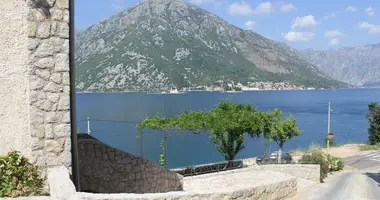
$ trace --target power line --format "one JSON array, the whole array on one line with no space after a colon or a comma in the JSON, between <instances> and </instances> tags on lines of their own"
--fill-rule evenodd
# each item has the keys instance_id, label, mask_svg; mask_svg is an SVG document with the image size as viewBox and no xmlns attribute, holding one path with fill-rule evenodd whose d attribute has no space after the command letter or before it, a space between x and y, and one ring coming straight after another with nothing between
<instances>
[{"instance_id":1,"label":"power line","mask_svg":"<svg viewBox=\"0 0 380 200\"><path fill-rule=\"evenodd\" d=\"M362 110L358 109L345 107L341 106L334 106L334 108L342 108L343 109L356 111L363 112L367 110Z\"/></svg>"},{"instance_id":2,"label":"power line","mask_svg":"<svg viewBox=\"0 0 380 200\"><path fill-rule=\"evenodd\" d=\"M92 129L91 132L94 133L105 133L124 134L128 133L132 134L136 134L137 136L137 129L136 132L127 131L123 132L122 131L106 130ZM171 133L167 133L167 136L173 136L190 135L195 135L189 131L180 132L178 131L171 131ZM155 135L162 134L161 132L157 130L158 131L144 131L143 134Z\"/></svg>"},{"instance_id":3,"label":"power line","mask_svg":"<svg viewBox=\"0 0 380 200\"><path fill-rule=\"evenodd\" d=\"M142 122L140 121L126 121L110 120L96 119L92 119L91 117L90 121L94 121L105 122L116 123L131 124L137 124Z\"/></svg>"}]
</instances>

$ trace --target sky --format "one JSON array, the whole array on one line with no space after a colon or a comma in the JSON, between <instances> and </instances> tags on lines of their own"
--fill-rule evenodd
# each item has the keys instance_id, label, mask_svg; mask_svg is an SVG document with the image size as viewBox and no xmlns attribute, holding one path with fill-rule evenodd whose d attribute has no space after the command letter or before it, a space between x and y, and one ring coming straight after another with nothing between
<instances>
[{"instance_id":1,"label":"sky","mask_svg":"<svg viewBox=\"0 0 380 200\"><path fill-rule=\"evenodd\" d=\"M295 48L302 49L312 48L325 49L380 43L380 0L274 0L270 1L266 0L184 0L190 3L198 6L222 18L232 24L243 29L249 29L254 31L261 35L280 42L284 42ZM139 2L139 0L75 0L75 26L79 29L84 29Z\"/></svg>"}]
</instances>

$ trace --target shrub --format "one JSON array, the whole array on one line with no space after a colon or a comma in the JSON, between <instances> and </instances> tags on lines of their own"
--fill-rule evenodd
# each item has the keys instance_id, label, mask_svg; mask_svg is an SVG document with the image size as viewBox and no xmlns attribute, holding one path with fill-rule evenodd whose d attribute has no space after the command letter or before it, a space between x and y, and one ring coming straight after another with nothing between
<instances>
[{"instance_id":1,"label":"shrub","mask_svg":"<svg viewBox=\"0 0 380 200\"><path fill-rule=\"evenodd\" d=\"M369 111L368 115L367 113L367 118L370 126L368 130L369 138L368 136L368 141L370 145L375 145L376 143L380 143L380 125L379 127L380 121L380 105L379 105L376 103L371 103L368 105Z\"/></svg>"},{"instance_id":2,"label":"shrub","mask_svg":"<svg viewBox=\"0 0 380 200\"><path fill-rule=\"evenodd\" d=\"M344 162L342 158L332 156L323 152L320 148L311 148L309 152L311 153L303 155L300 161L299 162L303 164L319 164L320 166L320 179L322 183L325 178L326 178L329 172L338 171L342 170L344 167Z\"/></svg>"},{"instance_id":3,"label":"shrub","mask_svg":"<svg viewBox=\"0 0 380 200\"><path fill-rule=\"evenodd\" d=\"M344 162L342 158L338 158L338 164L337 162L338 167L338 171L343 170L344 166Z\"/></svg>"},{"instance_id":4,"label":"shrub","mask_svg":"<svg viewBox=\"0 0 380 200\"><path fill-rule=\"evenodd\" d=\"M328 155L328 159L330 164L329 169L330 172L337 171L339 171L343 169L344 165L343 159L341 158Z\"/></svg>"},{"instance_id":5,"label":"shrub","mask_svg":"<svg viewBox=\"0 0 380 200\"><path fill-rule=\"evenodd\" d=\"M363 144L359 146L360 150L363 151L379 150L380 150L380 143L377 143L373 145L367 144Z\"/></svg>"},{"instance_id":6,"label":"shrub","mask_svg":"<svg viewBox=\"0 0 380 200\"><path fill-rule=\"evenodd\" d=\"M301 164L319 164L320 166L320 180L322 183L325 178L326 178L329 171L329 163L327 157L327 155L323 153L324 152L319 149L313 149L310 154L307 154L303 155L300 161Z\"/></svg>"},{"instance_id":7,"label":"shrub","mask_svg":"<svg viewBox=\"0 0 380 200\"><path fill-rule=\"evenodd\" d=\"M23 196L42 195L43 189L44 179L40 178L37 166L31 164L28 159L22 156L16 151L10 151L6 156L0 156L0 197L14 197Z\"/></svg>"}]
</instances>

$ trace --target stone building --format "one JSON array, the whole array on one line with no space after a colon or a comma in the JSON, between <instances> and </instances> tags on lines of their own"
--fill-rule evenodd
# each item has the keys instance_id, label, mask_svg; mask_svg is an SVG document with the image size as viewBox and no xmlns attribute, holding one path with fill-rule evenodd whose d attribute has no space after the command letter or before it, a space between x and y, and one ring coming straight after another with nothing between
<instances>
[{"instance_id":1,"label":"stone building","mask_svg":"<svg viewBox=\"0 0 380 200\"><path fill-rule=\"evenodd\" d=\"M182 177L176 173L160 167L154 163L108 146L94 138L84 138L78 143L78 138L75 129L75 123L71 123L75 118L75 88L73 83L74 65L73 58L70 54L73 44L72 20L70 20L70 0L10 0L0 3L0 58L0 155L4 155L11 150L19 151L40 167L44 177L51 168L64 168L72 174L71 181L76 185L76 190L81 191L79 183L83 184L83 190L94 192L135 192L139 193L152 192L161 192L182 190ZM56 188L61 188L61 180L55 180L54 184L60 186L50 187L50 193L62 195ZM93 163L102 163L102 165L93 165Z\"/></svg>"},{"instance_id":2,"label":"stone building","mask_svg":"<svg viewBox=\"0 0 380 200\"><path fill-rule=\"evenodd\" d=\"M70 100L70 23L69 0L45 0L45 9L38 4L39 0L7 0L0 3L0 97L0 156L12 149L20 151L44 170L50 167L63 165L70 169L72 165L71 145Z\"/></svg>"}]
</instances>

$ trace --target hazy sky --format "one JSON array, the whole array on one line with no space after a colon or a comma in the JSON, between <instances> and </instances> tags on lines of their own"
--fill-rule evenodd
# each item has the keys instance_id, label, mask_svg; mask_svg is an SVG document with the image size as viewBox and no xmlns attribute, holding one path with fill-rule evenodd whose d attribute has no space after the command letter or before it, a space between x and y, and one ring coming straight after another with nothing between
<instances>
[{"instance_id":1,"label":"hazy sky","mask_svg":"<svg viewBox=\"0 0 380 200\"><path fill-rule=\"evenodd\" d=\"M380 0L276 0L272 1L254 0L185 0L213 13L233 24L244 29L250 29L262 35L277 41L285 42L290 45L296 48L316 48L325 49L346 46L360 45L376 43L380 43ZM101 20L129 7L140 1L138 0L75 0L75 19L76 27L82 29L96 23Z\"/></svg>"}]
</instances>

